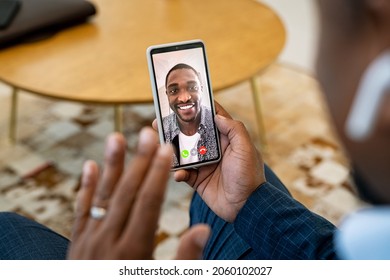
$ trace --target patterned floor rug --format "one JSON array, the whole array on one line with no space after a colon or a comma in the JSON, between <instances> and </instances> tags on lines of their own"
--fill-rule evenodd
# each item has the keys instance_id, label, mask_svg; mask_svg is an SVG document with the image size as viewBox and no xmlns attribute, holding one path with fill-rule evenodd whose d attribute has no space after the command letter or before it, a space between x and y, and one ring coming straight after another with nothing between
<instances>
[{"instance_id":1,"label":"patterned floor rug","mask_svg":"<svg viewBox=\"0 0 390 280\"><path fill-rule=\"evenodd\" d=\"M75 196L78 189L82 163L89 158L101 163L105 138L113 129L113 109L109 107L50 100L24 92L20 94L16 144L11 144L7 136L10 104L10 88L0 83L0 174L0 211L15 211L38 221L69 237L73 220ZM309 75L291 67L275 64L258 76L256 81L261 90L261 97L267 147L264 151L264 159L278 175L296 198L312 210L324 216L337 225L345 215L362 205L352 193L350 179L348 175L348 162L339 143L332 130L319 87L315 79ZM157 247L155 254L155 259L169 259L173 257L180 236L188 226L188 207L192 192L189 187L171 180L161 219L156 241ZM243 83L229 89L215 93L215 97L234 117L244 122L257 146L261 148L250 83ZM154 110L151 104L125 106L124 111L125 124L123 132L128 142L128 160L130 160L136 145L138 132L143 126L149 126L154 118Z\"/></svg>"}]
</instances>

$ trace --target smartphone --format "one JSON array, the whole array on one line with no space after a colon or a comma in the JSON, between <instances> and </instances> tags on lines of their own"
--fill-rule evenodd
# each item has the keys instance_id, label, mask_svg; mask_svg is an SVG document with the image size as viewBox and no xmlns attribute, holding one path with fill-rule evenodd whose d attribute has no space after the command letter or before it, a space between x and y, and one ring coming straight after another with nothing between
<instances>
[{"instance_id":1,"label":"smartphone","mask_svg":"<svg viewBox=\"0 0 390 280\"><path fill-rule=\"evenodd\" d=\"M204 41L198 40L188 41L150 46L147 50L147 57L160 140L161 143L171 143L174 149L172 170L194 168L218 162L221 158L221 150L219 138L219 133L214 121L215 111L213 95Z\"/></svg>"}]
</instances>

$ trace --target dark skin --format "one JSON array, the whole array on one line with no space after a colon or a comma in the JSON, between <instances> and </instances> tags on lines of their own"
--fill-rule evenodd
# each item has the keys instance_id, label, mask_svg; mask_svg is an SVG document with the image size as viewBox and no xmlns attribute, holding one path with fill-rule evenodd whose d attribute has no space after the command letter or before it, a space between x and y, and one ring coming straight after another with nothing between
<instances>
[{"instance_id":1,"label":"dark skin","mask_svg":"<svg viewBox=\"0 0 390 280\"><path fill-rule=\"evenodd\" d=\"M264 171L264 164L261 156L255 147L251 140L248 132L242 122L232 119L228 113L215 101L217 115L215 119L216 124L220 133L220 137L222 153L222 160L218 163L202 167L198 169L185 169L176 171L174 175L175 180L185 182L198 192L198 193L210 208L221 218L229 222L234 222L237 215L249 197L256 188L265 182ZM152 125L157 128L155 121Z\"/></svg>"},{"instance_id":2,"label":"dark skin","mask_svg":"<svg viewBox=\"0 0 390 280\"><path fill-rule=\"evenodd\" d=\"M375 197L379 197L383 203L390 203L390 151L389 147L390 141L390 94L387 94L379 109L379 116L374 128L374 133L366 140L362 142L353 141L346 136L344 129L345 123L360 80L364 71L371 61L383 51L390 47L390 1L378 0L361 0L362 8L353 10L353 5L347 1L331 0L318 0L321 18L321 34L320 38L317 65L318 78L324 90L327 103L338 134L352 162L360 172ZM358 16L354 18L354 10Z\"/></svg>"},{"instance_id":3,"label":"dark skin","mask_svg":"<svg viewBox=\"0 0 390 280\"><path fill-rule=\"evenodd\" d=\"M82 186L77 199L76 219L68 258L77 259L152 259L154 238L161 206L163 202L172 160L172 146L159 147L157 133L150 128L145 128L141 134L137 152L134 158L127 168L124 167L125 149L125 140L121 134L115 134L110 137L106 148L104 169L100 176L96 163L90 161L86 163L83 171ZM220 133L223 156L219 163L203 167L196 170L179 170L174 174L176 181L185 181L196 190L208 204L213 206L213 210L227 221L234 221L238 213L252 192L265 181L262 158L251 141L249 134L242 123L232 119L222 107L216 104L217 116L215 120ZM197 225L189 230L183 237L177 253L177 259L195 259L200 258L210 232L207 225ZM92 219L89 215L89 209L93 205L107 208L107 216L101 220Z\"/></svg>"},{"instance_id":4,"label":"dark skin","mask_svg":"<svg viewBox=\"0 0 390 280\"><path fill-rule=\"evenodd\" d=\"M200 124L201 118L200 110L201 102L201 91L202 89L200 81L196 73L191 69L178 69L171 72L167 78L167 83L166 90L170 107L177 116L180 131L186 135L190 136L196 133Z\"/></svg>"},{"instance_id":5,"label":"dark skin","mask_svg":"<svg viewBox=\"0 0 390 280\"><path fill-rule=\"evenodd\" d=\"M149 129L146 136L142 137L137 154L132 164L125 170L123 165L124 153L124 138L116 134L112 143L107 146L104 172L99 176L96 164L87 162L83 175L82 187L78 200L77 215L69 257L89 259L98 258L118 259L123 258L147 259L152 257L154 235L171 164L172 147L158 148L156 133ZM351 11L353 0L318 0L321 18L321 32L317 65L318 78L324 90L330 113L340 138L352 160L359 169L371 187L371 191L388 203L390 202L390 132L390 94L387 95L379 110L379 117L375 125L374 133L364 142L356 142L349 139L344 132L345 121L364 69L377 55L390 46L390 1L382 0L359 0L364 8L359 14L358 21L354 21ZM174 175L176 180L186 182L197 191L212 210L219 216L229 222L233 222L251 194L265 181L262 158L251 141L247 131L242 123L232 119L222 107L216 104L217 115L215 121L220 133L223 156L219 163L202 167L197 170L178 170ZM209 232L207 226L193 227L182 242L178 252L178 258L195 258L200 256ZM93 205L107 206L108 215L102 220L92 220L89 216L89 208ZM192 106L188 112L188 116L192 115Z\"/></svg>"},{"instance_id":6,"label":"dark skin","mask_svg":"<svg viewBox=\"0 0 390 280\"><path fill-rule=\"evenodd\" d=\"M156 133L150 128L145 128L141 133L138 149L134 158L126 169L124 165L126 141L122 135L117 133L110 136L107 142L105 156L104 168L101 175L96 163L92 161L86 162L83 170L82 185L77 198L76 219L73 227L72 242L67 257L71 259L152 259L154 247L154 238L161 207L163 201L170 169L172 148L168 146L159 147ZM176 259L196 259L200 257L209 234L209 227L201 225L190 229L182 238L177 254ZM89 214L89 209L93 205L107 208L107 216L101 220L92 219Z\"/></svg>"}]
</instances>

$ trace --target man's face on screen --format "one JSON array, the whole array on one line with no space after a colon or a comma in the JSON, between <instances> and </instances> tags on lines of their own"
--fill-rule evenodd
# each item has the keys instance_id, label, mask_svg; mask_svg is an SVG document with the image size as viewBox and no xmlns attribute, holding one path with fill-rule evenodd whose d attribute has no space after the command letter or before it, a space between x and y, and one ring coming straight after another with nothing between
<instances>
[{"instance_id":1,"label":"man's face on screen","mask_svg":"<svg viewBox=\"0 0 390 280\"><path fill-rule=\"evenodd\" d=\"M199 116L201 103L201 93L202 89L198 75L191 69L184 68L182 69L176 69L170 73L167 79L166 91L171 109L173 110L181 122L194 122L197 118Z\"/></svg>"}]
</instances>

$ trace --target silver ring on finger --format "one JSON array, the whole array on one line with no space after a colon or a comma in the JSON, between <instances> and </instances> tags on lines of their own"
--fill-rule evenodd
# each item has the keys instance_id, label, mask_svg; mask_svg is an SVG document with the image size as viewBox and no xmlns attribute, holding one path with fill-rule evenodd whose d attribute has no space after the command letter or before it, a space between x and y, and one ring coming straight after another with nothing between
<instances>
[{"instance_id":1,"label":"silver ring on finger","mask_svg":"<svg viewBox=\"0 0 390 280\"><path fill-rule=\"evenodd\" d=\"M90 209L90 217L97 220L100 220L104 218L106 214L107 210L105 208L96 206L92 206Z\"/></svg>"}]
</instances>

